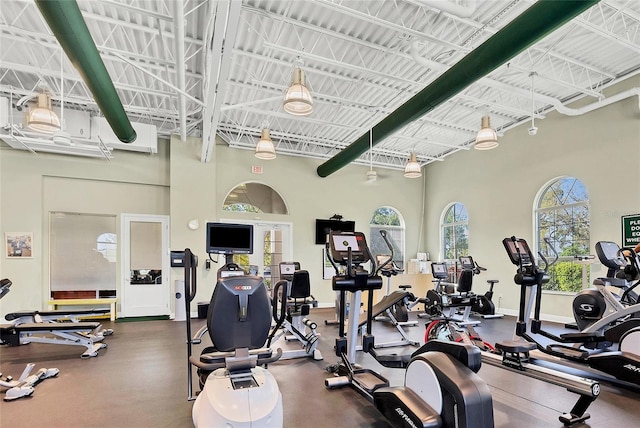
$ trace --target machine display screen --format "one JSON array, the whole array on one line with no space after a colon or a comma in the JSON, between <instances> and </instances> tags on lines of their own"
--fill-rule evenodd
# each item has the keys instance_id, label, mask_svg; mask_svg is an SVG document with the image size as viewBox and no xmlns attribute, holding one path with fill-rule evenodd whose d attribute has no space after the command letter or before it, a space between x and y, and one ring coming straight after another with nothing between
<instances>
[{"instance_id":1,"label":"machine display screen","mask_svg":"<svg viewBox=\"0 0 640 428\"><path fill-rule=\"evenodd\" d=\"M446 263L432 263L431 268L432 266L432 274L434 278L440 279L444 279L448 277L448 275Z\"/></svg>"},{"instance_id":2,"label":"machine display screen","mask_svg":"<svg viewBox=\"0 0 640 428\"><path fill-rule=\"evenodd\" d=\"M470 256L462 256L459 258L462 268L465 269L471 269L474 267L474 263L472 257Z\"/></svg>"},{"instance_id":3,"label":"machine display screen","mask_svg":"<svg viewBox=\"0 0 640 428\"><path fill-rule=\"evenodd\" d=\"M533 260L533 258L527 243L524 239L516 239L516 241L510 238L503 239L503 243L512 263L516 265L520 264L522 257L522 263L531 263Z\"/></svg>"},{"instance_id":4,"label":"machine display screen","mask_svg":"<svg viewBox=\"0 0 640 428\"><path fill-rule=\"evenodd\" d=\"M333 246L336 251L344 252L348 251L349 246L352 250L352 252L361 251L359 245L358 241L355 235L332 235L333 242Z\"/></svg>"},{"instance_id":5,"label":"machine display screen","mask_svg":"<svg viewBox=\"0 0 640 428\"><path fill-rule=\"evenodd\" d=\"M345 262L348 258L349 247L351 249L353 263L363 263L369 261L369 258L366 241L364 234L361 232L346 233L342 232L332 232L330 236L331 255L334 260L338 262Z\"/></svg>"},{"instance_id":6,"label":"machine display screen","mask_svg":"<svg viewBox=\"0 0 640 428\"><path fill-rule=\"evenodd\" d=\"M293 276L296 271L300 270L300 262L280 262L279 266L280 278L289 281L293 280Z\"/></svg>"}]
</instances>

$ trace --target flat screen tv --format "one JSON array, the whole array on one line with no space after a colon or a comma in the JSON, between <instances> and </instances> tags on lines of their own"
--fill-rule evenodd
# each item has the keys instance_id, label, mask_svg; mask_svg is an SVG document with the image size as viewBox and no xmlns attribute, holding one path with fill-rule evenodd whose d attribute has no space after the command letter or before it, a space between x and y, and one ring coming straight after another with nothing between
<instances>
[{"instance_id":1,"label":"flat screen tv","mask_svg":"<svg viewBox=\"0 0 640 428\"><path fill-rule=\"evenodd\" d=\"M332 231L349 232L355 232L355 221L346 221L323 219L316 219L315 236L315 244L326 244L327 235Z\"/></svg>"},{"instance_id":2,"label":"flat screen tv","mask_svg":"<svg viewBox=\"0 0 640 428\"><path fill-rule=\"evenodd\" d=\"M247 224L217 223L207 223L206 242L206 249L207 253L225 254L253 254L253 225Z\"/></svg>"}]
</instances>

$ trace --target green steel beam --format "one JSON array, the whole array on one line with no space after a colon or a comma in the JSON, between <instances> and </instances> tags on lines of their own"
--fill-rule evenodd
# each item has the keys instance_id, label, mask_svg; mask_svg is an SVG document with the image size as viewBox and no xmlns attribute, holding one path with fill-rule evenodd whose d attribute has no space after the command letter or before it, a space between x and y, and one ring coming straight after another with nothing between
<instances>
[{"instance_id":1,"label":"green steel beam","mask_svg":"<svg viewBox=\"0 0 640 428\"><path fill-rule=\"evenodd\" d=\"M36 0L37 6L71 62L76 68L91 92L101 111L119 140L125 143L133 143L137 136L128 118L114 86L75 0Z\"/></svg>"},{"instance_id":2,"label":"green steel beam","mask_svg":"<svg viewBox=\"0 0 640 428\"><path fill-rule=\"evenodd\" d=\"M537 2L453 66L420 92L415 95L372 128L372 143L375 145L400 128L417 119L452 97L477 80L488 74L539 40L597 3L600 0L577 0L571 1L543 0ZM329 160L317 167L317 174L321 177L326 177L350 163L368 150L370 145L370 136L368 131Z\"/></svg>"}]
</instances>

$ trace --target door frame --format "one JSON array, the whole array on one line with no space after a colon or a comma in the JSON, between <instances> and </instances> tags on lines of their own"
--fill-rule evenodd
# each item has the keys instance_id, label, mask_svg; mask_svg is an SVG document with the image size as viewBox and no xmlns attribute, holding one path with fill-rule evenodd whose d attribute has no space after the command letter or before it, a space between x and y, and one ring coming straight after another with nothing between
<instances>
[{"instance_id":1,"label":"door frame","mask_svg":"<svg viewBox=\"0 0 640 428\"><path fill-rule=\"evenodd\" d=\"M164 298L166 304L164 313L157 315L170 315L171 311L171 288L170 261L169 255L170 247L170 216L166 215L136 214L130 213L120 213L120 225L121 237L120 254L121 292L119 296L120 304L120 311L118 311L118 317L127 317L127 299L125 290L129 281L130 275L130 223L135 222L161 223L162 235L162 284L166 291Z\"/></svg>"},{"instance_id":2,"label":"door frame","mask_svg":"<svg viewBox=\"0 0 640 428\"><path fill-rule=\"evenodd\" d=\"M289 233L289 238L287 242L283 242L283 256L286 255L292 257L294 256L293 251L293 223L285 221L276 221L254 220L246 220L225 218L221 218L220 221L226 223L250 224L254 226L254 254L256 253L257 243L255 236L257 232L257 226L275 226L287 226ZM259 275L263 275L264 266L259 266Z\"/></svg>"}]
</instances>

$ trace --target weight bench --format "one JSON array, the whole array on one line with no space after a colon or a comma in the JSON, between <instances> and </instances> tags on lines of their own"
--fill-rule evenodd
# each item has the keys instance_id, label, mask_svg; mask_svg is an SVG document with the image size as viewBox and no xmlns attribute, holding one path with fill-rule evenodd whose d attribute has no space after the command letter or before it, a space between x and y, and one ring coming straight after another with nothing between
<instances>
[{"instance_id":1,"label":"weight bench","mask_svg":"<svg viewBox=\"0 0 640 428\"><path fill-rule=\"evenodd\" d=\"M5 316L6 320L11 322L12 325L16 326L24 324L30 324L66 322L79 323L81 318L103 316L110 313L110 309L104 308L102 309L81 309L71 310L49 311L22 311L10 313ZM104 336L108 336L113 334L113 329L102 329L100 325L98 328L91 332L94 341L100 341L104 339Z\"/></svg>"},{"instance_id":2,"label":"weight bench","mask_svg":"<svg viewBox=\"0 0 640 428\"><path fill-rule=\"evenodd\" d=\"M98 351L108 346L104 343L97 342L94 338L95 332L100 326L99 322L74 322L64 323L44 322L42 323L4 324L0 326L0 343L12 346L27 344L31 342L65 345L83 346L87 349L81 354L81 358L87 358L98 356Z\"/></svg>"},{"instance_id":3,"label":"weight bench","mask_svg":"<svg viewBox=\"0 0 640 428\"><path fill-rule=\"evenodd\" d=\"M376 343L375 347L380 348L402 346L409 345L418 346L418 342L410 340L407 334L402 327L401 323L397 320L393 314L392 308L394 305L402 303L405 299L409 299L413 298L413 294L406 291L401 291L397 290L392 292L384 297L377 303L373 306L371 316L372 319L384 313L393 326L395 327L402 337L402 340L392 342ZM364 314L360 314L358 327L361 329L365 329L367 322L367 315L365 312ZM351 308L351 310L356 310L356 308Z\"/></svg>"}]
</instances>

